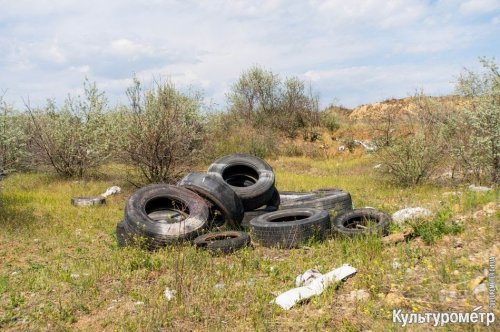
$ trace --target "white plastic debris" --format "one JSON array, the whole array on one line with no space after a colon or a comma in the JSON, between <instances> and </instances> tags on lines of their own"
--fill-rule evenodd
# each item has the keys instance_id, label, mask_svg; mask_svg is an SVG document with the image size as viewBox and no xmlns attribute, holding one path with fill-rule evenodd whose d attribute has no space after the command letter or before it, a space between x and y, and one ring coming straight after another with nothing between
<instances>
[{"instance_id":1,"label":"white plastic debris","mask_svg":"<svg viewBox=\"0 0 500 332\"><path fill-rule=\"evenodd\" d=\"M108 188L105 193L104 193L99 196L107 197L111 195L118 194L121 192L121 188L117 186L113 186L109 188Z\"/></svg>"},{"instance_id":2,"label":"white plastic debris","mask_svg":"<svg viewBox=\"0 0 500 332\"><path fill-rule=\"evenodd\" d=\"M298 276L295 283L304 284L306 286L291 289L279 295L274 301L278 305L285 310L289 310L296 304L315 295L319 295L329 286L333 283L340 281L356 273L356 269L349 265L345 264L338 268L333 270L325 274L322 274L314 270L308 270L303 274Z\"/></svg>"},{"instance_id":3,"label":"white plastic debris","mask_svg":"<svg viewBox=\"0 0 500 332\"><path fill-rule=\"evenodd\" d=\"M305 286L309 285L314 280L323 275L316 269L310 269L308 270L302 274L296 277L296 284L295 282L296 287Z\"/></svg>"},{"instance_id":4,"label":"white plastic debris","mask_svg":"<svg viewBox=\"0 0 500 332\"><path fill-rule=\"evenodd\" d=\"M487 192L492 190L493 189L488 187L482 186L476 186L473 184L468 187L469 190L479 192Z\"/></svg>"},{"instance_id":5,"label":"white plastic debris","mask_svg":"<svg viewBox=\"0 0 500 332\"><path fill-rule=\"evenodd\" d=\"M378 164L374 166L373 169L378 169L382 167L382 164Z\"/></svg>"},{"instance_id":6,"label":"white plastic debris","mask_svg":"<svg viewBox=\"0 0 500 332\"><path fill-rule=\"evenodd\" d=\"M175 298L176 291L171 289L167 287L164 292L164 295L168 302L169 301L170 301Z\"/></svg>"},{"instance_id":7,"label":"white plastic debris","mask_svg":"<svg viewBox=\"0 0 500 332\"><path fill-rule=\"evenodd\" d=\"M342 145L338 147L338 151L345 151L345 147L346 146Z\"/></svg>"},{"instance_id":8,"label":"white plastic debris","mask_svg":"<svg viewBox=\"0 0 500 332\"><path fill-rule=\"evenodd\" d=\"M420 207L417 207L413 208L408 208L402 209L396 212L391 216L393 220L396 224L401 225L406 221L418 218L425 218L430 217L434 214L430 210L425 208Z\"/></svg>"},{"instance_id":9,"label":"white plastic debris","mask_svg":"<svg viewBox=\"0 0 500 332\"><path fill-rule=\"evenodd\" d=\"M354 142L362 146L363 146L364 149L369 152L373 152L377 150L377 146L373 143L372 142L364 141L354 140Z\"/></svg>"}]
</instances>

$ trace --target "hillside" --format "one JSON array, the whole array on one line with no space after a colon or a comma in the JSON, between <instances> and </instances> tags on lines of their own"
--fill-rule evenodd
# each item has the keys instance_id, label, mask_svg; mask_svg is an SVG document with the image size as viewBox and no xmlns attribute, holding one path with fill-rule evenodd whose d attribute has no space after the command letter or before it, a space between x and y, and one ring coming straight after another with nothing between
<instances>
[{"instance_id":1,"label":"hillside","mask_svg":"<svg viewBox=\"0 0 500 332\"><path fill-rule=\"evenodd\" d=\"M359 120L378 119L380 118L389 111L401 115L414 112L421 101L421 98L417 97L408 97L400 99L389 99L384 101L371 104L360 105L352 110L349 115L349 119L354 120ZM460 106L464 106L466 102L463 97L453 96L441 96L439 97L429 97L430 102L436 104L436 109L449 110Z\"/></svg>"}]
</instances>

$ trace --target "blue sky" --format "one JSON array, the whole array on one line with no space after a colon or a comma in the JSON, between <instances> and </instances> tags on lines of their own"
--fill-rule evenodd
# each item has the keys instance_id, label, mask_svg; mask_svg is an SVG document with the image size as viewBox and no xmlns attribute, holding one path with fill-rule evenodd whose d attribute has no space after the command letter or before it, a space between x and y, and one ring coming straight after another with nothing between
<instances>
[{"instance_id":1,"label":"blue sky","mask_svg":"<svg viewBox=\"0 0 500 332\"><path fill-rule=\"evenodd\" d=\"M497 61L500 54L500 0L438 1L395 0L321 0L299 1L272 0L150 1L117 0L97 1L46 0L30 1L0 0L0 90L7 90L5 100L18 106L29 97L31 104L38 105L51 97L61 102L68 93L79 94L86 76L107 93L111 105L126 101L125 90L134 74L147 83L154 78L170 78L182 90L191 88L202 90L208 102L224 107L226 92L244 70L256 64L284 76L296 75L311 83L324 105L334 102L349 107L395 97L405 97L420 89L433 96L453 92L453 82L464 67L476 68L478 56L495 57Z\"/></svg>"}]
</instances>

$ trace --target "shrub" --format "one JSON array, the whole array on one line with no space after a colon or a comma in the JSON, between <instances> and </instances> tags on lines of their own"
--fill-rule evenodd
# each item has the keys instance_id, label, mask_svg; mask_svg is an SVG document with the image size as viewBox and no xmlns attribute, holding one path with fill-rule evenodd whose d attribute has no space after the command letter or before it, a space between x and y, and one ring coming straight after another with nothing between
<instances>
[{"instance_id":1,"label":"shrub","mask_svg":"<svg viewBox=\"0 0 500 332\"><path fill-rule=\"evenodd\" d=\"M480 59L484 72L474 72L468 69L459 77L456 87L457 92L466 98L467 102L454 117L448 119L446 123L450 140L450 151L456 163L467 176L470 172L480 183L483 179L489 182L498 184L500 180L500 76L498 67L492 60Z\"/></svg>"},{"instance_id":2,"label":"shrub","mask_svg":"<svg viewBox=\"0 0 500 332\"><path fill-rule=\"evenodd\" d=\"M252 67L241 75L239 79L232 87L228 97L229 111L241 117L250 121L253 127L258 128L264 127L277 129L289 138L296 138L298 130L319 124L318 111L318 99L311 94L311 90L307 94L304 82L296 77L282 79L276 74L258 67Z\"/></svg>"},{"instance_id":3,"label":"shrub","mask_svg":"<svg viewBox=\"0 0 500 332\"><path fill-rule=\"evenodd\" d=\"M204 151L205 158L205 162L210 163L214 158L233 153L246 153L257 156L261 158L265 158L277 153L279 137L272 129L266 127L259 129L255 128L243 119L232 113L218 113L209 115L207 127L210 139L210 143Z\"/></svg>"},{"instance_id":4,"label":"shrub","mask_svg":"<svg viewBox=\"0 0 500 332\"><path fill-rule=\"evenodd\" d=\"M27 150L26 118L14 111L10 105L3 101L3 96L0 96L0 178L8 174L26 166L26 162L28 158L29 154Z\"/></svg>"},{"instance_id":5,"label":"shrub","mask_svg":"<svg viewBox=\"0 0 500 332\"><path fill-rule=\"evenodd\" d=\"M107 106L107 100L104 94L97 89L95 83L91 84L86 78L84 85L84 97L79 96L75 98L68 96L62 107L58 108L53 101L48 101L46 108L33 110L27 105L28 112L31 118L31 139L33 143L32 150L33 156L38 164L51 166L58 174L71 177L76 176L81 177L89 171L103 164L111 155L112 149L113 129L106 116Z\"/></svg>"},{"instance_id":6,"label":"shrub","mask_svg":"<svg viewBox=\"0 0 500 332\"><path fill-rule=\"evenodd\" d=\"M161 83L156 81L153 88L144 90L139 80L134 79L134 85L127 90L130 106L122 112L122 124L124 133L121 145L123 152L123 160L134 165L146 182L154 183L159 182L171 182L177 179L187 166L191 165L196 158L204 140L204 136L202 119L200 114L201 96L197 94L190 95L179 92L171 82Z\"/></svg>"},{"instance_id":7,"label":"shrub","mask_svg":"<svg viewBox=\"0 0 500 332\"><path fill-rule=\"evenodd\" d=\"M443 163L443 156L446 149L446 141L443 127L441 121L442 114L436 110L436 106L431 99L421 94L414 97L416 108L414 112L405 114L405 119L404 123L397 127L396 131L390 135L390 139L385 141L387 143L376 150L376 154L380 163L384 165L381 170L387 174L393 182L405 186L416 185L421 183L428 179Z\"/></svg>"}]
</instances>

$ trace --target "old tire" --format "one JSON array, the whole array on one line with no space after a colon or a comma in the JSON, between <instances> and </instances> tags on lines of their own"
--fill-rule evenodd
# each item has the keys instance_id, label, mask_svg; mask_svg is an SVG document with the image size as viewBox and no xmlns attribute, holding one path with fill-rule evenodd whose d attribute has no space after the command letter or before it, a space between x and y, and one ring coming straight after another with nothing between
<instances>
[{"instance_id":1,"label":"old tire","mask_svg":"<svg viewBox=\"0 0 500 332\"><path fill-rule=\"evenodd\" d=\"M244 232L238 231L226 231L222 232L214 232L205 234L198 237L193 242L196 247L206 249L218 253L230 253L237 250L242 248L248 246L251 242L249 234Z\"/></svg>"},{"instance_id":2,"label":"old tire","mask_svg":"<svg viewBox=\"0 0 500 332\"><path fill-rule=\"evenodd\" d=\"M271 206L267 206L251 211L246 211L244 214L243 219L241 225L244 229L249 229L250 227L250 220L267 213L273 212L278 210L278 208L270 205Z\"/></svg>"},{"instance_id":3,"label":"old tire","mask_svg":"<svg viewBox=\"0 0 500 332\"><path fill-rule=\"evenodd\" d=\"M225 225L234 228L240 228L243 217L244 209L241 200L231 187L219 177L212 174L198 173L189 173L177 184L193 191L207 200L209 204L209 220L210 224L219 227Z\"/></svg>"},{"instance_id":4,"label":"old tire","mask_svg":"<svg viewBox=\"0 0 500 332\"><path fill-rule=\"evenodd\" d=\"M333 224L333 228L336 233L350 237L355 236L373 234L379 234L383 236L388 234L391 218L389 214L372 208L360 208L345 213L334 218Z\"/></svg>"},{"instance_id":5,"label":"old tire","mask_svg":"<svg viewBox=\"0 0 500 332\"><path fill-rule=\"evenodd\" d=\"M71 199L71 204L75 206L92 206L105 204L106 199L102 196L89 196L87 197L75 197Z\"/></svg>"},{"instance_id":6,"label":"old tire","mask_svg":"<svg viewBox=\"0 0 500 332\"><path fill-rule=\"evenodd\" d=\"M255 218L250 221L251 232L255 240L262 245L268 247L294 248L298 246L302 243L313 238L322 239L325 235L330 227L329 215L327 211L318 209L308 208L297 208L295 209L281 210L264 214Z\"/></svg>"},{"instance_id":7,"label":"old tire","mask_svg":"<svg viewBox=\"0 0 500 332\"><path fill-rule=\"evenodd\" d=\"M116 236L118 244L118 245L122 247L130 245L133 243L133 235L130 231L127 226L127 223L123 220L122 220L117 224L116 229Z\"/></svg>"},{"instance_id":8,"label":"old tire","mask_svg":"<svg viewBox=\"0 0 500 332\"><path fill-rule=\"evenodd\" d=\"M245 211L250 211L267 204L272 198L274 191L275 177L271 166L261 159L254 156L243 154L233 154L219 158L208 168L208 172L215 174L223 179L227 183L228 183L240 198L243 204Z\"/></svg>"},{"instance_id":9,"label":"old tire","mask_svg":"<svg viewBox=\"0 0 500 332\"><path fill-rule=\"evenodd\" d=\"M337 214L335 215L340 215L352 210L352 200L351 196L348 192L340 191L330 191L322 193L316 193L316 196L313 197L303 198L286 202L282 202L279 209L309 208L324 209L322 210L333 211Z\"/></svg>"},{"instance_id":10,"label":"old tire","mask_svg":"<svg viewBox=\"0 0 500 332\"><path fill-rule=\"evenodd\" d=\"M125 207L125 221L130 232L136 236L144 238L144 244L151 249L155 249L173 243L194 238L207 227L208 223L209 210L207 204L202 197L191 191L185 188L168 185L158 184L144 187L138 190L129 197ZM178 211L180 215L185 215L185 218L169 218L166 220L160 217L152 217L151 215L165 210L170 211Z\"/></svg>"}]
</instances>

